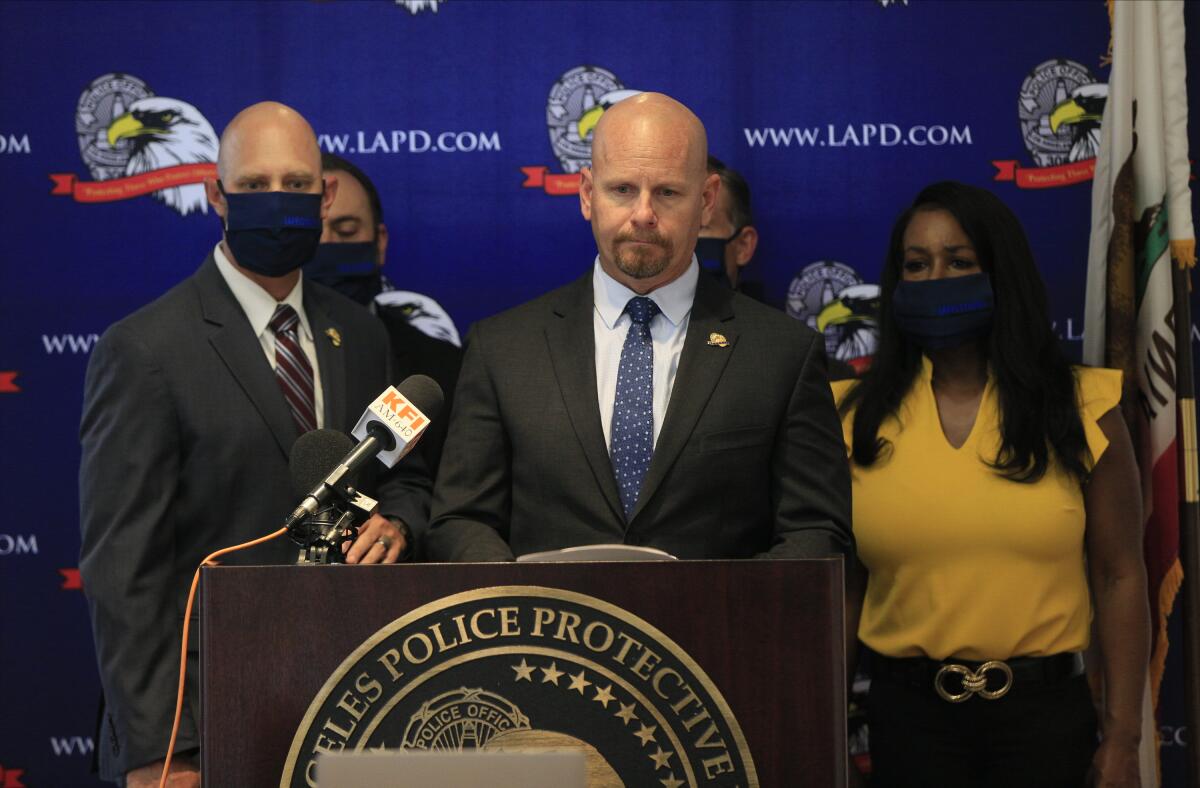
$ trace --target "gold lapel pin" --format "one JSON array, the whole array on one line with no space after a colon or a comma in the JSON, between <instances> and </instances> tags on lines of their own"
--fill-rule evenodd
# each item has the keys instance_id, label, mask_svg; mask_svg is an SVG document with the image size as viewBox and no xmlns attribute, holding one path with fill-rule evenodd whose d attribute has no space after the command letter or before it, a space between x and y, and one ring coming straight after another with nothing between
<instances>
[{"instance_id":1,"label":"gold lapel pin","mask_svg":"<svg viewBox=\"0 0 1200 788\"><path fill-rule=\"evenodd\" d=\"M342 340L340 333L336 328L331 327L326 329L325 333L328 337L333 347L337 348L341 346Z\"/></svg>"},{"instance_id":2,"label":"gold lapel pin","mask_svg":"<svg viewBox=\"0 0 1200 788\"><path fill-rule=\"evenodd\" d=\"M710 346L725 348L729 346L730 344L726 337L722 334L715 332L711 332L706 343Z\"/></svg>"}]
</instances>

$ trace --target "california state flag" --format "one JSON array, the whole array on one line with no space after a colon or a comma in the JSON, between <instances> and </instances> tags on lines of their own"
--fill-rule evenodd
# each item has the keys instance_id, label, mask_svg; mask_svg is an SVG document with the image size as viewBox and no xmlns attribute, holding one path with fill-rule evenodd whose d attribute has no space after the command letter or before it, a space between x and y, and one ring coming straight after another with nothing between
<instances>
[{"instance_id":1,"label":"california state flag","mask_svg":"<svg viewBox=\"0 0 1200 788\"><path fill-rule=\"evenodd\" d=\"M1123 369L1127 386L1123 405L1142 471L1146 561L1149 584L1153 641L1142 744L1143 786L1158 786L1155 713L1167 647L1166 624L1183 577L1179 549L1181 496L1179 396L1191 405L1180 363L1190 374L1190 362L1177 356L1177 347L1189 355L1188 325L1178 326L1175 291L1181 287L1182 275L1173 275L1172 249L1177 259L1194 263L1195 253L1189 188L1183 0L1110 0L1112 31L1112 64L1092 194L1092 215L1085 313L1084 363ZM1184 342L1177 342L1176 328L1182 327ZM1186 429L1194 430L1194 421L1185 421Z\"/></svg>"}]
</instances>

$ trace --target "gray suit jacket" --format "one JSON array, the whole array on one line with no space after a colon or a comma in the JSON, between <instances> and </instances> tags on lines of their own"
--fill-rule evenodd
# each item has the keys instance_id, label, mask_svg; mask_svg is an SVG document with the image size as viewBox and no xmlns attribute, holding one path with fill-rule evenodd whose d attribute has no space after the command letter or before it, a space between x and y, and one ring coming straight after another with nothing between
<instances>
[{"instance_id":1,"label":"gray suit jacket","mask_svg":"<svg viewBox=\"0 0 1200 788\"><path fill-rule=\"evenodd\" d=\"M465 561L511 560L515 554L587 544L612 543L653 546L683 558L806 557L850 551L850 483L840 426L826 377L822 338L801 324L701 276L672 394L637 507L625 522L600 421L594 362L593 299L590 272L576 282L476 325L469 338L435 493L427 550L434 560Z\"/></svg>"},{"instance_id":2,"label":"gray suit jacket","mask_svg":"<svg viewBox=\"0 0 1200 788\"><path fill-rule=\"evenodd\" d=\"M198 563L214 550L250 540L277 529L297 502L291 483L287 458L298 431L257 337L210 255L197 272L160 298L110 327L94 348L87 371L81 431L81 573L90 608L106 707L97 746L103 776L110 779L166 755L175 702L181 625L188 588ZM348 432L366 407L390 382L388 341L383 326L366 309L324 287L306 281L303 304L313 331L324 395L324 426ZM403 518L417 535L425 528L430 484L424 467L407 459L394 470L362 485L378 494L383 512ZM294 562L298 548L285 536L257 547L222 558L226 565ZM177 751L199 746L195 664L189 671L189 709L185 710ZM328 328L340 333L340 347L326 334Z\"/></svg>"}]
</instances>

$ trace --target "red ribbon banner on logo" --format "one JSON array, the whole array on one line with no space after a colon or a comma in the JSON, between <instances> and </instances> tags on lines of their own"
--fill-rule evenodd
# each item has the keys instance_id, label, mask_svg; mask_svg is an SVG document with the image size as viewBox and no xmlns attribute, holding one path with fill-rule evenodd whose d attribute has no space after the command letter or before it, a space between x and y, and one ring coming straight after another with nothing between
<instances>
[{"instance_id":1,"label":"red ribbon banner on logo","mask_svg":"<svg viewBox=\"0 0 1200 788\"><path fill-rule=\"evenodd\" d=\"M51 195L70 195L78 202L91 203L109 202L134 198L167 188L200 183L207 178L216 178L216 163L194 163L174 166L132 176L103 181L79 181L76 175L69 173L49 175L55 184Z\"/></svg>"},{"instance_id":2,"label":"red ribbon banner on logo","mask_svg":"<svg viewBox=\"0 0 1200 788\"><path fill-rule=\"evenodd\" d=\"M542 188L546 194L556 196L573 195L579 193L581 177L579 173L570 173L564 174L548 173L548 167L542 166L520 167L527 180L521 185L525 188Z\"/></svg>"},{"instance_id":3,"label":"red ribbon banner on logo","mask_svg":"<svg viewBox=\"0 0 1200 788\"><path fill-rule=\"evenodd\" d=\"M1018 187L1024 189L1040 189L1067 186L1091 180L1094 175L1096 163L1095 158L1082 161L1047 167L1020 167L1016 160L991 161L998 170L993 180L1003 182L1015 182Z\"/></svg>"},{"instance_id":4,"label":"red ribbon banner on logo","mask_svg":"<svg viewBox=\"0 0 1200 788\"><path fill-rule=\"evenodd\" d=\"M59 590L78 590L82 589L82 584L79 568L70 568L68 569L59 569L58 571L63 577L63 583Z\"/></svg>"},{"instance_id":5,"label":"red ribbon banner on logo","mask_svg":"<svg viewBox=\"0 0 1200 788\"><path fill-rule=\"evenodd\" d=\"M20 387L14 382L19 373L16 371L0 371L0 393L16 393L21 391Z\"/></svg>"},{"instance_id":6,"label":"red ribbon banner on logo","mask_svg":"<svg viewBox=\"0 0 1200 788\"><path fill-rule=\"evenodd\" d=\"M0 788L26 788L25 783L21 782L21 778L24 773L24 769L6 769L0 764Z\"/></svg>"}]
</instances>

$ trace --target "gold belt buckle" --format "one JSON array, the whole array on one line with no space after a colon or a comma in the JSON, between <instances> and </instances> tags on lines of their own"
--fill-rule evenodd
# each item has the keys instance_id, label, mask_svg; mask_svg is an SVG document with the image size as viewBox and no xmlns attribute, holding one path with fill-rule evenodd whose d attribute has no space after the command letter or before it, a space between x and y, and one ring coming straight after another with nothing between
<instances>
[{"instance_id":1,"label":"gold belt buckle","mask_svg":"<svg viewBox=\"0 0 1200 788\"><path fill-rule=\"evenodd\" d=\"M959 664L944 664L935 675L934 683L937 694L943 699L952 703L959 703L968 699L971 695L978 694L986 700L993 700L1005 696L1013 684L1013 675L1010 667L1004 661L992 660L981 664L977 672ZM959 674L962 678L962 692L952 693L943 686L943 679L949 674ZM1004 684L996 690L988 690L986 674L992 670L999 670L1005 679Z\"/></svg>"}]
</instances>

